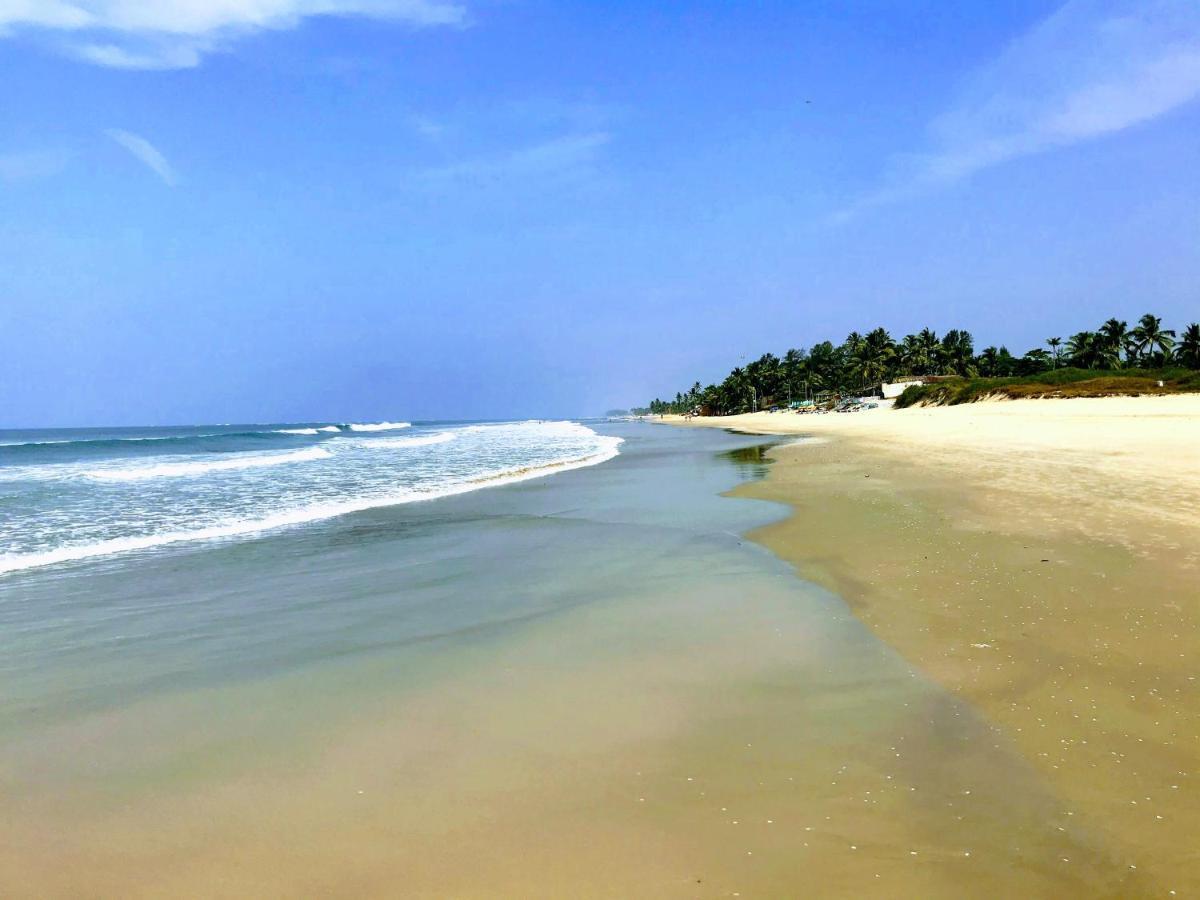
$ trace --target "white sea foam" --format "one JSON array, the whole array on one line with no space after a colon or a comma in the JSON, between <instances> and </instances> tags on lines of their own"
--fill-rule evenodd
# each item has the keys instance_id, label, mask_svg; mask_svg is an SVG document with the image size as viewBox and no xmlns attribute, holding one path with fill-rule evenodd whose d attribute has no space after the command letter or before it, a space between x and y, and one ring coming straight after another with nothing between
<instances>
[{"instance_id":1,"label":"white sea foam","mask_svg":"<svg viewBox=\"0 0 1200 900\"><path fill-rule=\"evenodd\" d=\"M518 422L508 422L486 423L464 426L461 430L468 433L500 433L523 434L540 439L546 437L563 437L586 438L596 436L592 429L579 423L566 420L529 420Z\"/></svg>"},{"instance_id":2,"label":"white sea foam","mask_svg":"<svg viewBox=\"0 0 1200 900\"><path fill-rule=\"evenodd\" d=\"M411 423L403 422L381 422L377 423L353 423L348 426L349 430L356 432L377 432L395 430L411 427Z\"/></svg>"},{"instance_id":3,"label":"white sea foam","mask_svg":"<svg viewBox=\"0 0 1200 900\"><path fill-rule=\"evenodd\" d=\"M408 448L434 445L446 443L455 440L456 436L453 432L438 432L433 434L408 437L401 437L364 439L354 442L354 446L369 449L385 449Z\"/></svg>"},{"instance_id":4,"label":"white sea foam","mask_svg":"<svg viewBox=\"0 0 1200 900\"><path fill-rule=\"evenodd\" d=\"M47 446L51 445L72 443L72 441L66 440L49 440L47 441L6 442L0 442L0 447L15 447L38 446Z\"/></svg>"},{"instance_id":5,"label":"white sea foam","mask_svg":"<svg viewBox=\"0 0 1200 900\"><path fill-rule=\"evenodd\" d=\"M311 447L304 449L279 453L229 454L226 458L178 461L108 468L98 468L82 473L88 478L105 481L126 482L168 477L194 477L216 472L229 471L303 462L330 457L330 453L322 447Z\"/></svg>"},{"instance_id":6,"label":"white sea foam","mask_svg":"<svg viewBox=\"0 0 1200 900\"><path fill-rule=\"evenodd\" d=\"M586 455L486 473L456 483L433 485L425 489L415 488L380 496L312 504L264 517L235 519L200 528L110 539L92 543L62 546L46 551L0 555L0 575L61 563L153 549L179 543L213 541L247 536L315 522L370 509L441 498L497 486L530 480L565 471L596 465L618 456L622 438L596 435L597 450Z\"/></svg>"},{"instance_id":7,"label":"white sea foam","mask_svg":"<svg viewBox=\"0 0 1200 900\"><path fill-rule=\"evenodd\" d=\"M316 431L321 432L340 432L342 429L337 425L330 425L317 428Z\"/></svg>"}]
</instances>

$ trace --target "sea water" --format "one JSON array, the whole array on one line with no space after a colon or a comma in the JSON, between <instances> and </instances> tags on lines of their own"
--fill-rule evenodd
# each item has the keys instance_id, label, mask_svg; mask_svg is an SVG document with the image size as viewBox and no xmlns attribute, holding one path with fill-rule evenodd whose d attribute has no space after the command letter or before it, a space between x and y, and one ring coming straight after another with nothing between
<instances>
[{"instance_id":1,"label":"sea water","mask_svg":"<svg viewBox=\"0 0 1200 900\"><path fill-rule=\"evenodd\" d=\"M370 508L430 499L603 461L616 454L621 438L601 435L576 422L530 422L412 426L405 422L34 431L0 431L0 490L4 514L0 519L0 574L41 566L151 549L183 542L245 537Z\"/></svg>"}]
</instances>

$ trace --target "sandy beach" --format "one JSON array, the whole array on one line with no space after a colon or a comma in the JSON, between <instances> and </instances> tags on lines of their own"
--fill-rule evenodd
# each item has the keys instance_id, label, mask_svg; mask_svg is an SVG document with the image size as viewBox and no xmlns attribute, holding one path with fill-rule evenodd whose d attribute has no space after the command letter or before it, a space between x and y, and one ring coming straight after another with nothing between
<instances>
[{"instance_id":1,"label":"sandy beach","mask_svg":"<svg viewBox=\"0 0 1200 900\"><path fill-rule=\"evenodd\" d=\"M1200 829L1196 779L1200 761L1200 691L1196 661L1200 647L1200 396L989 402L960 406L820 415L766 413L682 422L804 438L774 448L768 478L739 488L734 494L789 503L793 517L752 533L753 537L843 598L860 620L923 672L964 699L1016 745L1060 803L1064 815L1096 832L1129 870L1144 875L1150 896L1190 895L1200 889L1200 858L1193 837Z\"/></svg>"}]
</instances>

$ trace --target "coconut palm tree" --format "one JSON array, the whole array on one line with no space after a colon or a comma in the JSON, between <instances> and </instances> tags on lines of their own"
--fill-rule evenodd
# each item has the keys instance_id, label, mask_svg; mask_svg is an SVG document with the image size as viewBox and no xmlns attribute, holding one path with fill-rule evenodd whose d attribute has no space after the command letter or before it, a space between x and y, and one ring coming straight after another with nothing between
<instances>
[{"instance_id":1,"label":"coconut palm tree","mask_svg":"<svg viewBox=\"0 0 1200 900\"><path fill-rule=\"evenodd\" d=\"M1106 346L1104 338L1096 332L1082 331L1072 336L1067 343L1066 350L1072 364L1080 368L1096 368L1102 363Z\"/></svg>"},{"instance_id":2,"label":"coconut palm tree","mask_svg":"<svg viewBox=\"0 0 1200 900\"><path fill-rule=\"evenodd\" d=\"M907 334L897 345L896 355L898 364L910 373L917 373L917 361L920 352L918 335L914 334Z\"/></svg>"},{"instance_id":3,"label":"coconut palm tree","mask_svg":"<svg viewBox=\"0 0 1200 900\"><path fill-rule=\"evenodd\" d=\"M1113 367L1119 367L1121 362L1121 351L1126 349L1130 332L1127 323L1110 317L1099 329L1099 334L1105 343L1108 350L1107 358L1113 362Z\"/></svg>"},{"instance_id":4,"label":"coconut palm tree","mask_svg":"<svg viewBox=\"0 0 1200 900\"><path fill-rule=\"evenodd\" d=\"M1187 325L1177 343L1175 331L1163 328L1161 318L1146 313L1132 330L1121 319L1109 319L1095 331L1080 331L1065 341L1057 336L1045 339L1050 351L1034 348L1018 360L1004 347L988 347L975 357L971 333L952 329L941 338L929 328L907 335L898 346L885 329L878 327L866 334L851 332L840 346L828 341L816 343L808 353L801 349L788 350L782 360L769 352L744 367L735 368L721 383L702 388L698 381L671 401L656 398L649 407L656 412L686 411L697 407L719 415L740 412L758 404L794 399L807 390L845 390L893 378L900 368L913 375L954 374L970 377L980 372L989 377L1035 374L1069 360L1072 365L1092 369L1138 364L1149 367L1171 363L1200 369L1200 322Z\"/></svg>"},{"instance_id":5,"label":"coconut palm tree","mask_svg":"<svg viewBox=\"0 0 1200 900\"><path fill-rule=\"evenodd\" d=\"M1004 377L1012 376L1015 373L1018 366L1018 360L1011 353L1006 346L1002 345L998 350L997 367L997 374Z\"/></svg>"},{"instance_id":6,"label":"coconut palm tree","mask_svg":"<svg viewBox=\"0 0 1200 900\"><path fill-rule=\"evenodd\" d=\"M1052 368L1057 368L1060 356L1060 348L1062 344L1062 337L1052 337L1046 340L1046 343L1051 349Z\"/></svg>"},{"instance_id":7,"label":"coconut palm tree","mask_svg":"<svg viewBox=\"0 0 1200 900\"><path fill-rule=\"evenodd\" d=\"M768 398L777 398L783 391L783 373L780 359L771 353L766 353L746 366L746 373L754 389L753 394L759 402L763 402Z\"/></svg>"},{"instance_id":8,"label":"coconut palm tree","mask_svg":"<svg viewBox=\"0 0 1200 900\"><path fill-rule=\"evenodd\" d=\"M977 360L977 366L980 374L985 377L993 377L997 375L998 361L998 352L997 348L993 346L989 346L982 351Z\"/></svg>"},{"instance_id":9,"label":"coconut palm tree","mask_svg":"<svg viewBox=\"0 0 1200 900\"><path fill-rule=\"evenodd\" d=\"M724 408L726 412L739 412L745 409L749 409L752 399L752 385L745 369L738 367L731 371L722 385Z\"/></svg>"},{"instance_id":10,"label":"coconut palm tree","mask_svg":"<svg viewBox=\"0 0 1200 900\"><path fill-rule=\"evenodd\" d=\"M937 356L940 344L935 333L928 328L924 328L920 333L906 335L896 348L896 362L909 374L919 375L932 374L936 367Z\"/></svg>"},{"instance_id":11,"label":"coconut palm tree","mask_svg":"<svg viewBox=\"0 0 1200 900\"><path fill-rule=\"evenodd\" d=\"M1162 328L1161 318L1148 313L1142 316L1138 325L1131 331L1131 340L1139 359L1147 365L1156 362L1160 362L1170 357L1174 345L1175 331Z\"/></svg>"},{"instance_id":12,"label":"coconut palm tree","mask_svg":"<svg viewBox=\"0 0 1200 900\"><path fill-rule=\"evenodd\" d=\"M856 331L852 331L846 338L841 347L844 360L848 363L856 357L862 348L865 339L861 334Z\"/></svg>"},{"instance_id":13,"label":"coconut palm tree","mask_svg":"<svg viewBox=\"0 0 1200 900\"><path fill-rule=\"evenodd\" d=\"M807 372L807 355L803 349L789 349L783 358L782 363L783 382L790 401L803 395Z\"/></svg>"},{"instance_id":14,"label":"coconut palm tree","mask_svg":"<svg viewBox=\"0 0 1200 900\"><path fill-rule=\"evenodd\" d=\"M975 374L973 343L973 339L970 333L964 330L952 329L943 338L940 345L940 356L943 370L948 374L967 376Z\"/></svg>"},{"instance_id":15,"label":"coconut palm tree","mask_svg":"<svg viewBox=\"0 0 1200 900\"><path fill-rule=\"evenodd\" d=\"M808 368L811 381L814 387L832 388L837 387L840 381L840 361L838 351L829 340L814 344L809 353Z\"/></svg>"},{"instance_id":16,"label":"coconut palm tree","mask_svg":"<svg viewBox=\"0 0 1200 900\"><path fill-rule=\"evenodd\" d=\"M1191 323L1184 330L1175 351L1175 359L1181 364L1193 369L1200 369L1200 323Z\"/></svg>"},{"instance_id":17,"label":"coconut palm tree","mask_svg":"<svg viewBox=\"0 0 1200 900\"><path fill-rule=\"evenodd\" d=\"M894 341L885 329L877 328L860 341L850 356L849 361L852 376L856 376L861 386L883 381L890 370L896 354Z\"/></svg>"},{"instance_id":18,"label":"coconut palm tree","mask_svg":"<svg viewBox=\"0 0 1200 900\"><path fill-rule=\"evenodd\" d=\"M918 368L917 374L937 374L940 342L936 333L927 327L917 334L918 350L917 364Z\"/></svg>"}]
</instances>

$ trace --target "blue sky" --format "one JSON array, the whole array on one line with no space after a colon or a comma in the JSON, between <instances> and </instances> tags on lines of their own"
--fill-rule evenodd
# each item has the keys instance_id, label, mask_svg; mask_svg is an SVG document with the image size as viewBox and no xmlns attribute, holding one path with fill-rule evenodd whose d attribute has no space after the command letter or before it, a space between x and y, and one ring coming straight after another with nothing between
<instances>
[{"instance_id":1,"label":"blue sky","mask_svg":"<svg viewBox=\"0 0 1200 900\"><path fill-rule=\"evenodd\" d=\"M1200 8L1193 0L1030 2L558 2L521 0L0 0L0 426L586 415L720 377L743 356L807 345L881 324L894 332L962 327L1019 353L1044 339L1153 310L1175 327L1200 318Z\"/></svg>"}]
</instances>

